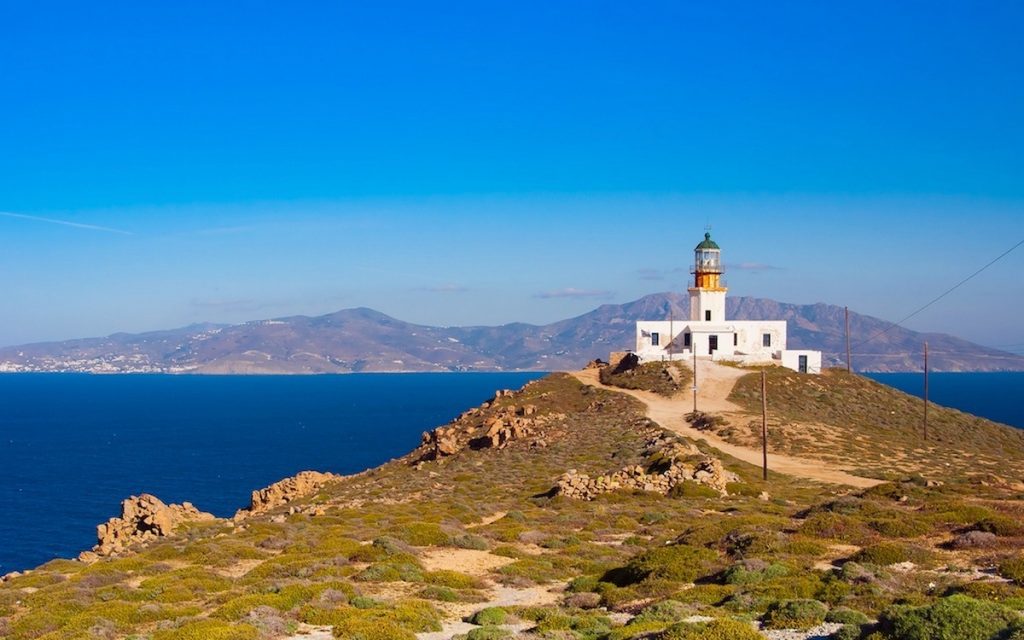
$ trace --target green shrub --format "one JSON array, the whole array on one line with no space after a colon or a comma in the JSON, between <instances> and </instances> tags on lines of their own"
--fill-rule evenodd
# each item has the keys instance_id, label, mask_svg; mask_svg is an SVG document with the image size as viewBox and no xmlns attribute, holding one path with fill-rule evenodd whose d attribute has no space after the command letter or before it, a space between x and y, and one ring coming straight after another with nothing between
<instances>
[{"instance_id":1,"label":"green shrub","mask_svg":"<svg viewBox=\"0 0 1024 640\"><path fill-rule=\"evenodd\" d=\"M1024 534L1024 526L1020 522L1013 518L999 514L994 514L977 522L974 527L977 530L990 532L998 536L1014 537Z\"/></svg>"},{"instance_id":2,"label":"green shrub","mask_svg":"<svg viewBox=\"0 0 1024 640\"><path fill-rule=\"evenodd\" d=\"M664 601L648 606L630 621L630 624L643 624L656 622L669 624L679 622L695 614L695 607L691 604L685 604L681 602L673 600L664 600Z\"/></svg>"},{"instance_id":3,"label":"green shrub","mask_svg":"<svg viewBox=\"0 0 1024 640\"><path fill-rule=\"evenodd\" d=\"M721 497L718 491L705 485L696 482L688 481L684 481L676 484L669 491L668 496L672 498L708 498L713 499Z\"/></svg>"},{"instance_id":4,"label":"green shrub","mask_svg":"<svg viewBox=\"0 0 1024 640\"><path fill-rule=\"evenodd\" d=\"M1014 582L1019 585L1024 586L1024 555L1007 559L1000 563L999 568L999 575Z\"/></svg>"},{"instance_id":5,"label":"green shrub","mask_svg":"<svg viewBox=\"0 0 1024 640\"><path fill-rule=\"evenodd\" d=\"M158 630L153 633L152 640L256 640L259 634L257 629L249 625L239 624L231 624L221 621L209 619L204 619L185 623L176 629Z\"/></svg>"},{"instance_id":6,"label":"green shrub","mask_svg":"<svg viewBox=\"0 0 1024 640\"><path fill-rule=\"evenodd\" d=\"M513 637L512 633L507 630L494 627L484 627L470 630L466 636L466 640L505 640Z\"/></svg>"},{"instance_id":7,"label":"green shrub","mask_svg":"<svg viewBox=\"0 0 1024 640\"><path fill-rule=\"evenodd\" d=\"M907 562L912 562L919 565L928 565L934 560L933 554L924 548L915 545L893 542L882 542L864 548L852 557L855 562L873 564L879 566L887 566Z\"/></svg>"},{"instance_id":8,"label":"green shrub","mask_svg":"<svg viewBox=\"0 0 1024 640\"><path fill-rule=\"evenodd\" d=\"M878 537L860 519L846 515L830 512L817 512L806 518L800 529L801 533L811 537L832 539L855 544L865 544Z\"/></svg>"},{"instance_id":9,"label":"green shrub","mask_svg":"<svg viewBox=\"0 0 1024 640\"><path fill-rule=\"evenodd\" d=\"M764 636L757 632L751 624L729 619L720 619L709 622L689 623L678 623L653 637L657 640L763 640Z\"/></svg>"},{"instance_id":10,"label":"green shrub","mask_svg":"<svg viewBox=\"0 0 1024 640\"><path fill-rule=\"evenodd\" d=\"M718 555L711 550L683 545L671 545L646 551L630 560L625 567L607 572L601 581L610 582L623 587L653 578L682 582L693 582L698 578L710 574Z\"/></svg>"},{"instance_id":11,"label":"green shrub","mask_svg":"<svg viewBox=\"0 0 1024 640\"><path fill-rule=\"evenodd\" d=\"M396 538L414 546L445 546L452 543L452 537L438 525L433 523L414 523L393 529L390 533Z\"/></svg>"},{"instance_id":12,"label":"green shrub","mask_svg":"<svg viewBox=\"0 0 1024 640\"><path fill-rule=\"evenodd\" d=\"M416 635L412 632L399 626L391 621L377 619L373 620L354 618L342 622L334 627L333 632L334 637L349 640L416 640Z\"/></svg>"},{"instance_id":13,"label":"green shrub","mask_svg":"<svg viewBox=\"0 0 1024 640\"><path fill-rule=\"evenodd\" d=\"M863 630L862 625L847 623L842 626L829 637L829 640L860 640L863 634Z\"/></svg>"},{"instance_id":14,"label":"green shrub","mask_svg":"<svg viewBox=\"0 0 1024 640\"><path fill-rule=\"evenodd\" d=\"M838 607L829 611L825 617L826 622L848 625L861 625L868 624L870 620L867 615L853 609L845 607Z\"/></svg>"},{"instance_id":15,"label":"green shrub","mask_svg":"<svg viewBox=\"0 0 1024 640\"><path fill-rule=\"evenodd\" d=\"M787 575L791 572L787 566L778 563L769 565L762 563L744 562L733 565L720 574L720 580L723 584L740 585L757 583Z\"/></svg>"},{"instance_id":16,"label":"green shrub","mask_svg":"<svg viewBox=\"0 0 1024 640\"><path fill-rule=\"evenodd\" d=\"M497 607L489 607L476 612L467 619L469 623L481 626L489 626L505 624L508 618L508 614L503 608Z\"/></svg>"},{"instance_id":17,"label":"green shrub","mask_svg":"<svg viewBox=\"0 0 1024 640\"><path fill-rule=\"evenodd\" d=\"M1009 629L1011 623L1020 619L1019 615L1012 610L995 603L983 601L960 595L954 595L925 606L915 607L899 606L888 609L880 616L879 627L889 640L992 640Z\"/></svg>"},{"instance_id":18,"label":"green shrub","mask_svg":"<svg viewBox=\"0 0 1024 640\"><path fill-rule=\"evenodd\" d=\"M828 608L824 603L810 599L799 599L797 600L786 600L773 603L768 609L763 620L765 627L771 629L807 629L823 622L828 612Z\"/></svg>"}]
</instances>

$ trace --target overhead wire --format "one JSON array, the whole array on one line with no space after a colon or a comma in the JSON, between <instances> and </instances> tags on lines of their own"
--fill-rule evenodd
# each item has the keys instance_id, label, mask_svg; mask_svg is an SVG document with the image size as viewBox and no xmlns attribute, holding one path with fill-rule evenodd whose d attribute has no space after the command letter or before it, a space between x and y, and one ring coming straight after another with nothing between
<instances>
[{"instance_id":1,"label":"overhead wire","mask_svg":"<svg viewBox=\"0 0 1024 640\"><path fill-rule=\"evenodd\" d=\"M1024 244L1024 238L976 271L945 291L941 294L898 321L890 323L887 327L877 332L864 340L857 342L855 346L860 346L869 342L883 335L894 328L901 326L903 323L924 311L969 281Z\"/></svg>"}]
</instances>

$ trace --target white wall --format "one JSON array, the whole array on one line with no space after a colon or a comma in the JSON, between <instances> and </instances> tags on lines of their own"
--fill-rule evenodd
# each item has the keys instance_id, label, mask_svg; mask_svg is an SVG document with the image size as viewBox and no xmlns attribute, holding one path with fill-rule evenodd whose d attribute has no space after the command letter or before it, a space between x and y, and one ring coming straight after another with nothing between
<instances>
[{"instance_id":1,"label":"white wall","mask_svg":"<svg viewBox=\"0 0 1024 640\"><path fill-rule=\"evenodd\" d=\"M807 356L807 372L815 374L821 373L822 365L822 353L819 351L803 350L787 350L782 352L781 357L782 366L797 371L799 370L799 360L800 356Z\"/></svg>"},{"instance_id":2,"label":"white wall","mask_svg":"<svg viewBox=\"0 0 1024 640\"><path fill-rule=\"evenodd\" d=\"M636 324L635 352L643 358L660 359L668 355L670 330L676 338L672 353L692 353L691 349L695 349L698 356L712 355L710 348L711 336L718 336L718 346L716 352L719 356L737 354L756 355L763 359L769 359L786 348L786 321L777 321L697 322L681 320L672 322L666 321L643 321ZM683 333L691 333L691 348L685 347ZM771 336L769 347L763 347L763 337L766 333ZM659 345L653 346L651 337L653 333L659 334Z\"/></svg>"},{"instance_id":3,"label":"white wall","mask_svg":"<svg viewBox=\"0 0 1024 640\"><path fill-rule=\"evenodd\" d=\"M714 291L702 289L689 289L690 297L690 321L697 322L705 322L705 311L711 311L711 318L710 322L721 323L725 321L726 290Z\"/></svg>"}]
</instances>

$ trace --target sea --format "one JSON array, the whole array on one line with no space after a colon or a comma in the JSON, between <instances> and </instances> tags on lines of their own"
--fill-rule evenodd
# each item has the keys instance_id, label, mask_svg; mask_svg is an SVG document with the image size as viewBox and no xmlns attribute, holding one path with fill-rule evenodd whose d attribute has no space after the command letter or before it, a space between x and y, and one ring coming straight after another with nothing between
<instances>
[{"instance_id":1,"label":"sea","mask_svg":"<svg viewBox=\"0 0 1024 640\"><path fill-rule=\"evenodd\" d=\"M360 471L405 454L418 445L422 432L444 424L467 409L491 398L497 389L517 388L544 373L426 373L301 376L176 376L166 375L0 374L0 574L33 567L54 558L71 558L95 544L95 526L118 514L121 499L148 492L167 502L190 501L202 510L226 517L248 504L250 492L308 468L345 474ZM1024 429L1024 373L931 374L930 393L932 400ZM918 395L924 383L921 374L871 374L871 378Z\"/></svg>"},{"instance_id":2,"label":"sea","mask_svg":"<svg viewBox=\"0 0 1024 640\"><path fill-rule=\"evenodd\" d=\"M307 469L352 474L408 453L419 444L423 432L447 423L465 410L492 398L496 390L520 387L544 373L419 373L297 376L217 376L46 374L0 374L0 574L33 567L54 558L71 558L96 543L96 525L120 514L120 501L129 496L149 492L167 503L189 501L201 509L226 518L247 505L252 491Z\"/></svg>"}]
</instances>

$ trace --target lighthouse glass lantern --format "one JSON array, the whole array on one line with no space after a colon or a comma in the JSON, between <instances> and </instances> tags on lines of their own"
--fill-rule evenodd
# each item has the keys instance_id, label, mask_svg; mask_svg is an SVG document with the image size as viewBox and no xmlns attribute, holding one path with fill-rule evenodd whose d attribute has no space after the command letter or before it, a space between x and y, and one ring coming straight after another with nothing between
<instances>
[{"instance_id":1,"label":"lighthouse glass lantern","mask_svg":"<svg viewBox=\"0 0 1024 640\"><path fill-rule=\"evenodd\" d=\"M705 233L704 241L697 245L695 249L695 259L693 271L695 278L694 287L699 288L709 288L716 289L721 286L721 276L723 272L721 264L721 254L720 247L711 238L710 233Z\"/></svg>"}]
</instances>

